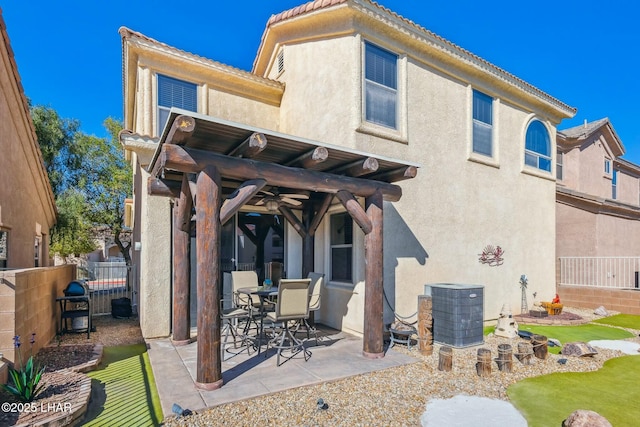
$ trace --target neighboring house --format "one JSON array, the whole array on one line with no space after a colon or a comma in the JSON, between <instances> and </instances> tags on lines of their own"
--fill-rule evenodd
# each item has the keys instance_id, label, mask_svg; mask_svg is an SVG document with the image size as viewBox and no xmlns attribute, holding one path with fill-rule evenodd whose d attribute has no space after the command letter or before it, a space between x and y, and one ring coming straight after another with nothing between
<instances>
[{"instance_id":1,"label":"neighboring house","mask_svg":"<svg viewBox=\"0 0 640 427\"><path fill-rule=\"evenodd\" d=\"M609 308L632 314L640 314L638 293L614 295L607 291L618 288L639 288L640 263L640 166L620 158L625 154L624 146L609 120L605 118L557 132L557 208L556 255L560 258L558 279L560 296L569 304L596 307L603 304Z\"/></svg>"},{"instance_id":2,"label":"neighboring house","mask_svg":"<svg viewBox=\"0 0 640 427\"><path fill-rule=\"evenodd\" d=\"M49 266L49 246L50 230L56 222L56 211L54 198L42 157L19 74L4 22L0 15L0 35L2 39L0 49L0 90L2 94L0 98L0 164L0 180L3 184L0 188L0 269L11 269Z\"/></svg>"},{"instance_id":3,"label":"neighboring house","mask_svg":"<svg viewBox=\"0 0 640 427\"><path fill-rule=\"evenodd\" d=\"M618 256L640 256L640 239L634 237L640 235L640 166L620 158L626 153L623 145L609 120L606 118L561 131L557 135L558 164L557 207L557 256L587 256L591 257Z\"/></svg>"},{"instance_id":4,"label":"neighboring house","mask_svg":"<svg viewBox=\"0 0 640 427\"><path fill-rule=\"evenodd\" d=\"M20 336L25 345L33 332L38 337L32 347L34 354L54 337L58 327L58 308L55 299L75 275L73 266L49 267L49 233L56 221L56 211L53 194L45 168L24 92L2 14L0 9L0 183L0 277L0 368L0 384L7 381L7 362L19 363L19 358L15 353L13 336Z\"/></svg>"},{"instance_id":5,"label":"neighboring house","mask_svg":"<svg viewBox=\"0 0 640 427\"><path fill-rule=\"evenodd\" d=\"M317 1L277 14L268 21L251 73L181 50L122 27L125 125L121 138L134 167L133 236L135 244L134 263L140 266L140 320L144 336L168 336L171 332L172 202L167 198L148 195L147 186L159 141L169 137L165 123L174 106L182 115L192 111L199 121L266 129L383 158L399 159L403 164L420 166L417 177L398 183L404 196L396 203L384 203L384 321L391 324L395 314L408 317L417 311L417 297L428 283L484 284L484 318L497 318L504 303L519 313L521 298L518 280L523 273L529 277L529 291L551 298L555 292L556 127L562 119L574 116L576 110L502 69L369 0ZM364 236L335 198L315 235L314 269L325 274L324 302L316 320L339 329L362 334L365 291ZM238 257L240 241L246 243L247 216L274 216L261 205L247 205L223 231L221 255L232 269ZM290 224L283 221L285 238L270 245L284 244L284 267L288 277L300 277L303 270L299 256L303 241ZM256 259L269 262L263 254Z\"/></svg>"}]
</instances>

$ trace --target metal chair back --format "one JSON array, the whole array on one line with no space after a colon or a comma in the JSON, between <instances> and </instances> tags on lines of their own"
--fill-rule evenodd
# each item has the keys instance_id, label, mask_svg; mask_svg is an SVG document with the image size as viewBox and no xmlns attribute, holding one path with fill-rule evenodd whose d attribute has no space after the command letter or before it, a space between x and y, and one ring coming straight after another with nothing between
<instances>
[{"instance_id":1,"label":"metal chair back","mask_svg":"<svg viewBox=\"0 0 640 427\"><path fill-rule=\"evenodd\" d=\"M275 310L275 317L277 321L281 321L308 318L309 314L309 287L312 279L281 279L278 289L278 298Z\"/></svg>"}]
</instances>

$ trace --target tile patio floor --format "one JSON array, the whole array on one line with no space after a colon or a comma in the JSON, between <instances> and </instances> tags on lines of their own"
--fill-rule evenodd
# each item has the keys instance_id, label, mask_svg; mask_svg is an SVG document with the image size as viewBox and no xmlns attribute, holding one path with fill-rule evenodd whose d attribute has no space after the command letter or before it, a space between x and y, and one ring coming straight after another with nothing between
<instances>
[{"instance_id":1,"label":"tile patio floor","mask_svg":"<svg viewBox=\"0 0 640 427\"><path fill-rule=\"evenodd\" d=\"M309 360L305 362L301 354L277 367L275 351L271 349L265 359L264 348L262 354L252 353L250 357L243 353L232 357L225 355L226 360L222 364L224 386L217 390L205 391L197 389L194 384L196 374L197 342L182 346L174 346L168 338L148 340L148 352L162 406L164 416L170 415L173 403L178 403L181 407L196 410L236 401L244 400L293 388L317 384L415 362L418 360L385 347L386 353L383 359L367 359L362 354L362 339L346 333L330 329L322 328L319 333L319 342L316 347L313 337L308 343L312 354Z\"/></svg>"}]
</instances>

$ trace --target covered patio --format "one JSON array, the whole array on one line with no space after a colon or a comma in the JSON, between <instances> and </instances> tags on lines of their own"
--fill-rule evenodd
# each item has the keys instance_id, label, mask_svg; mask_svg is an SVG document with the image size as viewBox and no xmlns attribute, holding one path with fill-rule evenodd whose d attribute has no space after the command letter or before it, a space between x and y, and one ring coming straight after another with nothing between
<instances>
[{"instance_id":1,"label":"covered patio","mask_svg":"<svg viewBox=\"0 0 640 427\"><path fill-rule=\"evenodd\" d=\"M365 273L364 320L361 356L370 359L384 358L383 337L383 201L398 201L402 195L402 188L392 183L416 177L417 165L227 121L182 110L172 109L155 154L149 166L148 194L174 198L173 253L173 345L186 345L191 342L189 305L190 295L190 238L195 217L197 265L197 338L195 364L195 385L204 390L216 390L225 382L220 354L220 299L222 294L220 250L222 226L245 205L265 205L269 211L279 211L302 239L302 278L314 270L314 235L335 195L353 220L364 231ZM294 213L295 208L302 212L299 216ZM364 199L364 209L358 199Z\"/></svg>"},{"instance_id":2,"label":"covered patio","mask_svg":"<svg viewBox=\"0 0 640 427\"><path fill-rule=\"evenodd\" d=\"M197 342L181 346L174 345L170 339L148 340L148 352L155 379L156 385L165 417L172 414L172 403L178 403L181 407L196 410L271 394L294 388L313 385L417 362L418 360L393 349L389 350L384 358L372 360L363 358L360 338L340 331L322 328L318 346L309 346L314 355L306 362L302 357L293 358L274 371L275 361L275 353L271 350L268 355L253 353L249 356L244 352L222 361L222 376L225 386L213 391L195 388L197 369Z\"/></svg>"}]
</instances>

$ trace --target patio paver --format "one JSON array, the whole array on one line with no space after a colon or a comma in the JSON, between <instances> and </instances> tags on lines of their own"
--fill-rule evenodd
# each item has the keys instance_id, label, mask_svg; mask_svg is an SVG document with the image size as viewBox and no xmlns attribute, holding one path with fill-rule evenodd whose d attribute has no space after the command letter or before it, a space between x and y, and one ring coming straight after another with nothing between
<instances>
[{"instance_id":1,"label":"patio paver","mask_svg":"<svg viewBox=\"0 0 640 427\"><path fill-rule=\"evenodd\" d=\"M196 388L194 382L196 371L196 356L197 346L195 342L188 345L175 347L168 338L148 340L148 352L165 417L171 414L172 403L178 403L181 407L196 410L274 393L297 387L317 384L406 364L417 362L419 360L391 349L387 351L383 359L367 359L362 354L362 339L344 332L322 328L320 334L322 336L317 347L313 338L308 343L313 356L306 362L300 354L277 368L275 350L270 350L268 355L254 353L250 356L242 354L229 358L222 363L224 385L219 390L205 391Z\"/></svg>"}]
</instances>

